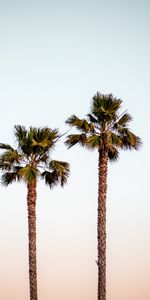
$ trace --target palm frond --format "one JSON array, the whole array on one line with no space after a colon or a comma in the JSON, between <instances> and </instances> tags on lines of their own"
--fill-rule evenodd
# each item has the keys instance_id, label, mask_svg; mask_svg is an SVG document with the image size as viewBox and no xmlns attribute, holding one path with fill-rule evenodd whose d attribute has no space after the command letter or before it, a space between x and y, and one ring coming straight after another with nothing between
<instances>
[{"instance_id":1,"label":"palm frond","mask_svg":"<svg viewBox=\"0 0 150 300\"><path fill-rule=\"evenodd\" d=\"M123 115L118 118L114 124L114 128L118 128L118 126L122 126L123 127L127 126L127 125L132 119L131 115L127 113L124 113Z\"/></svg>"},{"instance_id":2,"label":"palm frond","mask_svg":"<svg viewBox=\"0 0 150 300\"><path fill-rule=\"evenodd\" d=\"M138 150L142 144L142 143L141 139L128 129L126 128L122 128L118 130L120 134L120 136L122 143L122 148L124 149L128 149L132 150L133 149Z\"/></svg>"},{"instance_id":3,"label":"palm frond","mask_svg":"<svg viewBox=\"0 0 150 300\"><path fill-rule=\"evenodd\" d=\"M14 149L8 144L0 143L0 149L9 150L13 151Z\"/></svg>"},{"instance_id":4,"label":"palm frond","mask_svg":"<svg viewBox=\"0 0 150 300\"><path fill-rule=\"evenodd\" d=\"M119 153L118 149L114 146L110 146L112 147L109 147L108 154L109 160L112 162L114 162L118 160L119 158Z\"/></svg>"},{"instance_id":5,"label":"palm frond","mask_svg":"<svg viewBox=\"0 0 150 300\"><path fill-rule=\"evenodd\" d=\"M110 122L116 118L117 118L117 114L122 102L122 100L120 99L114 98L112 94L105 95L98 92L96 93L98 94L94 95L91 107L91 111L93 115L97 118L99 122Z\"/></svg>"},{"instance_id":6,"label":"palm frond","mask_svg":"<svg viewBox=\"0 0 150 300\"><path fill-rule=\"evenodd\" d=\"M27 182L27 183L32 181L36 179L39 174L39 172L37 168L38 167L34 167L30 165L26 165L25 167L21 167L19 170L19 174L22 179L26 182Z\"/></svg>"},{"instance_id":7,"label":"palm frond","mask_svg":"<svg viewBox=\"0 0 150 300\"><path fill-rule=\"evenodd\" d=\"M3 162L5 161L0 160L0 167L1 171L10 171L12 168L12 163L8 162Z\"/></svg>"},{"instance_id":8,"label":"palm frond","mask_svg":"<svg viewBox=\"0 0 150 300\"><path fill-rule=\"evenodd\" d=\"M84 133L87 133L91 131L93 132L94 131L94 127L92 123L87 122L87 120L85 119L79 119L76 115L72 115L71 117L66 120L66 124L67 124L78 129L79 130Z\"/></svg>"},{"instance_id":9,"label":"palm frond","mask_svg":"<svg viewBox=\"0 0 150 300\"><path fill-rule=\"evenodd\" d=\"M53 130L47 127L41 128L32 128L31 126L30 130L32 135L32 146L39 146L41 148L52 148L57 140L58 140L59 136L58 128Z\"/></svg>"},{"instance_id":10,"label":"palm frond","mask_svg":"<svg viewBox=\"0 0 150 300\"><path fill-rule=\"evenodd\" d=\"M45 171L41 173L41 178L45 180L45 184L49 186L51 190L54 186L58 185L59 181L58 174L54 171L51 172L46 170Z\"/></svg>"},{"instance_id":11,"label":"palm frond","mask_svg":"<svg viewBox=\"0 0 150 300\"><path fill-rule=\"evenodd\" d=\"M16 138L18 142L19 145L21 143L22 146L23 141L24 143L27 137L27 131L25 127L26 126L19 125L15 125L14 128L15 129L14 133Z\"/></svg>"},{"instance_id":12,"label":"palm frond","mask_svg":"<svg viewBox=\"0 0 150 300\"><path fill-rule=\"evenodd\" d=\"M108 138L107 140L107 144L108 148L114 145L116 146L114 147L119 147L117 148L121 147L122 143L120 136L121 135L114 133L116 132L110 131L107 133Z\"/></svg>"},{"instance_id":13,"label":"palm frond","mask_svg":"<svg viewBox=\"0 0 150 300\"><path fill-rule=\"evenodd\" d=\"M11 149L12 150L8 150L3 153L0 157L0 161L3 162L8 162L10 163L19 162L22 156L23 155L19 154L17 150Z\"/></svg>"},{"instance_id":14,"label":"palm frond","mask_svg":"<svg viewBox=\"0 0 150 300\"><path fill-rule=\"evenodd\" d=\"M93 134L94 135L91 135L87 137L85 145L88 149L93 150L97 148L98 149L102 148L103 142L102 136L101 135L97 135Z\"/></svg>"},{"instance_id":15,"label":"palm frond","mask_svg":"<svg viewBox=\"0 0 150 300\"><path fill-rule=\"evenodd\" d=\"M16 125L15 128L15 136L16 136L19 147L24 154L28 157L33 154L39 155L43 150L43 153L51 149L53 149L56 142L59 138L58 128L53 130L47 127L42 128L30 127L28 131L27 131L25 127L20 125Z\"/></svg>"},{"instance_id":16,"label":"palm frond","mask_svg":"<svg viewBox=\"0 0 150 300\"><path fill-rule=\"evenodd\" d=\"M19 150L24 154L22 155L26 155L26 157L30 157L28 156L32 153L31 144L32 146L32 141L30 131L27 131L25 127L26 126L19 125L15 125L14 127L15 131L14 132L16 138L16 142L17 140Z\"/></svg>"},{"instance_id":17,"label":"palm frond","mask_svg":"<svg viewBox=\"0 0 150 300\"><path fill-rule=\"evenodd\" d=\"M102 94L98 92L94 95L91 108L91 111L98 112L106 112L115 113L120 108L122 101L122 100L118 98L119 99L115 98L112 94Z\"/></svg>"},{"instance_id":18,"label":"palm frond","mask_svg":"<svg viewBox=\"0 0 150 300\"><path fill-rule=\"evenodd\" d=\"M86 136L85 134L70 134L72 135L68 135L66 140L65 143L68 147L69 148L70 148L76 144L81 144L79 145L85 146L87 137Z\"/></svg>"},{"instance_id":19,"label":"palm frond","mask_svg":"<svg viewBox=\"0 0 150 300\"><path fill-rule=\"evenodd\" d=\"M20 176L19 178L18 172L5 172L1 177L1 181L2 185L6 186L6 187L10 184L11 184L16 181L20 181Z\"/></svg>"},{"instance_id":20,"label":"palm frond","mask_svg":"<svg viewBox=\"0 0 150 300\"><path fill-rule=\"evenodd\" d=\"M43 154L42 150L38 155L37 159L36 160L37 165L39 162L45 163L46 164L48 162L49 156L48 154L44 152Z\"/></svg>"},{"instance_id":21,"label":"palm frond","mask_svg":"<svg viewBox=\"0 0 150 300\"><path fill-rule=\"evenodd\" d=\"M61 161L51 160L50 164L49 165L50 169L52 169L57 175L59 179L61 186L64 186L65 182L66 183L69 176L70 172L69 164L67 162Z\"/></svg>"}]
</instances>

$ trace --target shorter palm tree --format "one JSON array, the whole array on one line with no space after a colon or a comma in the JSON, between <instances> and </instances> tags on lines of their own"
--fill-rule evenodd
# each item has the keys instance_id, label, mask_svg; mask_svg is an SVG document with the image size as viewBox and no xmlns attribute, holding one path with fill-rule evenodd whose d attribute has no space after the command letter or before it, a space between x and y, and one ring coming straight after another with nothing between
<instances>
[{"instance_id":1,"label":"shorter palm tree","mask_svg":"<svg viewBox=\"0 0 150 300\"><path fill-rule=\"evenodd\" d=\"M29 274L30 296L30 300L38 300L37 291L37 274L36 251L36 191L37 179L40 177L45 180L45 183L51 188L59 184L63 187L66 182L69 175L69 165L67 162L52 160L51 157L51 151L53 150L56 143L61 137L57 129L53 130L47 127L41 128L30 127L28 132L24 126L17 125L14 132L17 143L17 150L7 144L0 143L0 149L4 150L0 157L0 168L3 174L1 178L3 186L8 186L10 183L23 181L27 187L27 197L28 219L29 254Z\"/></svg>"}]
</instances>

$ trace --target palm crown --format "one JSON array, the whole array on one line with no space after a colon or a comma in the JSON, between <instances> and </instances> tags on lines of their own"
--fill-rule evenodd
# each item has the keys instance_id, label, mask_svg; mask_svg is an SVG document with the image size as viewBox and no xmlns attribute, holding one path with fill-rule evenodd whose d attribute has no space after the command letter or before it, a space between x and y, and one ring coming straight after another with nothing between
<instances>
[{"instance_id":1,"label":"palm crown","mask_svg":"<svg viewBox=\"0 0 150 300\"><path fill-rule=\"evenodd\" d=\"M132 120L131 116L126 112L119 114L119 111L121 107L122 100L120 99L114 98L112 94L104 95L98 92L93 98L90 112L87 116L87 119L79 119L76 115L72 115L71 117L67 119L66 123L80 131L80 134L74 134L68 135L67 139L65 143L69 148L73 146L78 143L90 149L94 149L97 148L100 152L104 150L104 151L108 152L108 156L110 160L116 160L119 155L119 149L136 149L140 146L141 142L140 138L130 131L128 127L129 122Z\"/></svg>"},{"instance_id":2,"label":"palm crown","mask_svg":"<svg viewBox=\"0 0 150 300\"><path fill-rule=\"evenodd\" d=\"M15 149L9 145L0 143L0 149L4 150L3 154L0 157L0 168L3 173L2 178L2 184L6 185L6 186L15 181L19 181L23 180L24 182L28 183L40 177L44 179L46 184L51 188L55 185L59 184L59 182L62 187L66 183L69 173L69 164L66 162L52 160L50 156L53 149L56 143L60 137L58 130L56 129L53 130L47 127L41 128L30 127L28 132L24 126L18 125L14 127L15 131L14 132L16 139L18 147Z\"/></svg>"}]
</instances>

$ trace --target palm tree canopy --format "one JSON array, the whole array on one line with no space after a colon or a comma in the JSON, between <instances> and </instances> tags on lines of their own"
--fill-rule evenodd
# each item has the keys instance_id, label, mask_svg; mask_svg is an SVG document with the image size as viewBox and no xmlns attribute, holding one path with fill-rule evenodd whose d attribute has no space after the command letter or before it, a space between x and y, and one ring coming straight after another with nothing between
<instances>
[{"instance_id":1,"label":"palm tree canopy","mask_svg":"<svg viewBox=\"0 0 150 300\"><path fill-rule=\"evenodd\" d=\"M18 125L14 126L14 134L16 139L17 145L17 149L15 149L8 144L0 143L0 149L4 150L0 157L0 168L2 172L2 184L7 186L9 184L15 181L23 181L27 183L40 177L45 180L45 182L51 188L57 184L59 184L62 186L66 183L69 175L69 164L65 162L53 160L51 158L51 153L54 148L56 143L61 137L57 129L53 130L47 127L41 128L30 127L28 131L24 126Z\"/></svg>"},{"instance_id":2,"label":"palm tree canopy","mask_svg":"<svg viewBox=\"0 0 150 300\"><path fill-rule=\"evenodd\" d=\"M68 135L65 143L69 148L77 144L87 147L89 149L93 149L97 148L100 152L106 150L108 154L110 160L116 160L119 155L119 149L138 149L141 144L140 138L133 133L129 128L129 124L132 119L130 115L126 112L120 113L121 103L122 105L122 100L114 97L112 94L105 95L98 92L93 96L90 112L85 119L79 119L76 115L72 115L71 117L67 119L66 123L75 128L81 133L77 134L72 134Z\"/></svg>"}]
</instances>

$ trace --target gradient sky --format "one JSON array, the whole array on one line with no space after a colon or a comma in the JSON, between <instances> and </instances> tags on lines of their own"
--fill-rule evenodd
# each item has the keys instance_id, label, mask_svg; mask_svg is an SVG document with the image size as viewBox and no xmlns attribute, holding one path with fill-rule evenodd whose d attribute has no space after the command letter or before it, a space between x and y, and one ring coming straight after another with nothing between
<instances>
[{"instance_id":1,"label":"gradient sky","mask_svg":"<svg viewBox=\"0 0 150 300\"><path fill-rule=\"evenodd\" d=\"M127 110L133 117L132 128L136 134L142 138L143 146L139 152L121 153L119 163L109 165L107 211L107 300L150 300L150 287L149 283L150 273L150 197L148 177L149 163L148 157L150 145L148 138L149 134L150 94L149 90L150 66L150 2L145 0L108 1L94 0L59 1L33 0L0 0L0 106L1 110L0 125L0 142L13 144L13 125L18 124L25 125L57 127L63 133L68 129L64 122L73 112L80 117L84 117L89 111L92 96L98 91L102 93L112 93L123 100L123 110ZM39 300L92 300L96 299L97 279L97 269L95 261L97 256L96 243L97 178L97 153L87 151L78 147L68 150L61 141L52 155L54 159L68 160L71 166L71 175L67 185L63 190L59 187L51 191L40 181L38 186L37 215L38 286ZM28 266L26 188L23 184L14 184L6 189L0 186L0 239L1 243L0 268L0 300L28 300Z\"/></svg>"}]
</instances>

